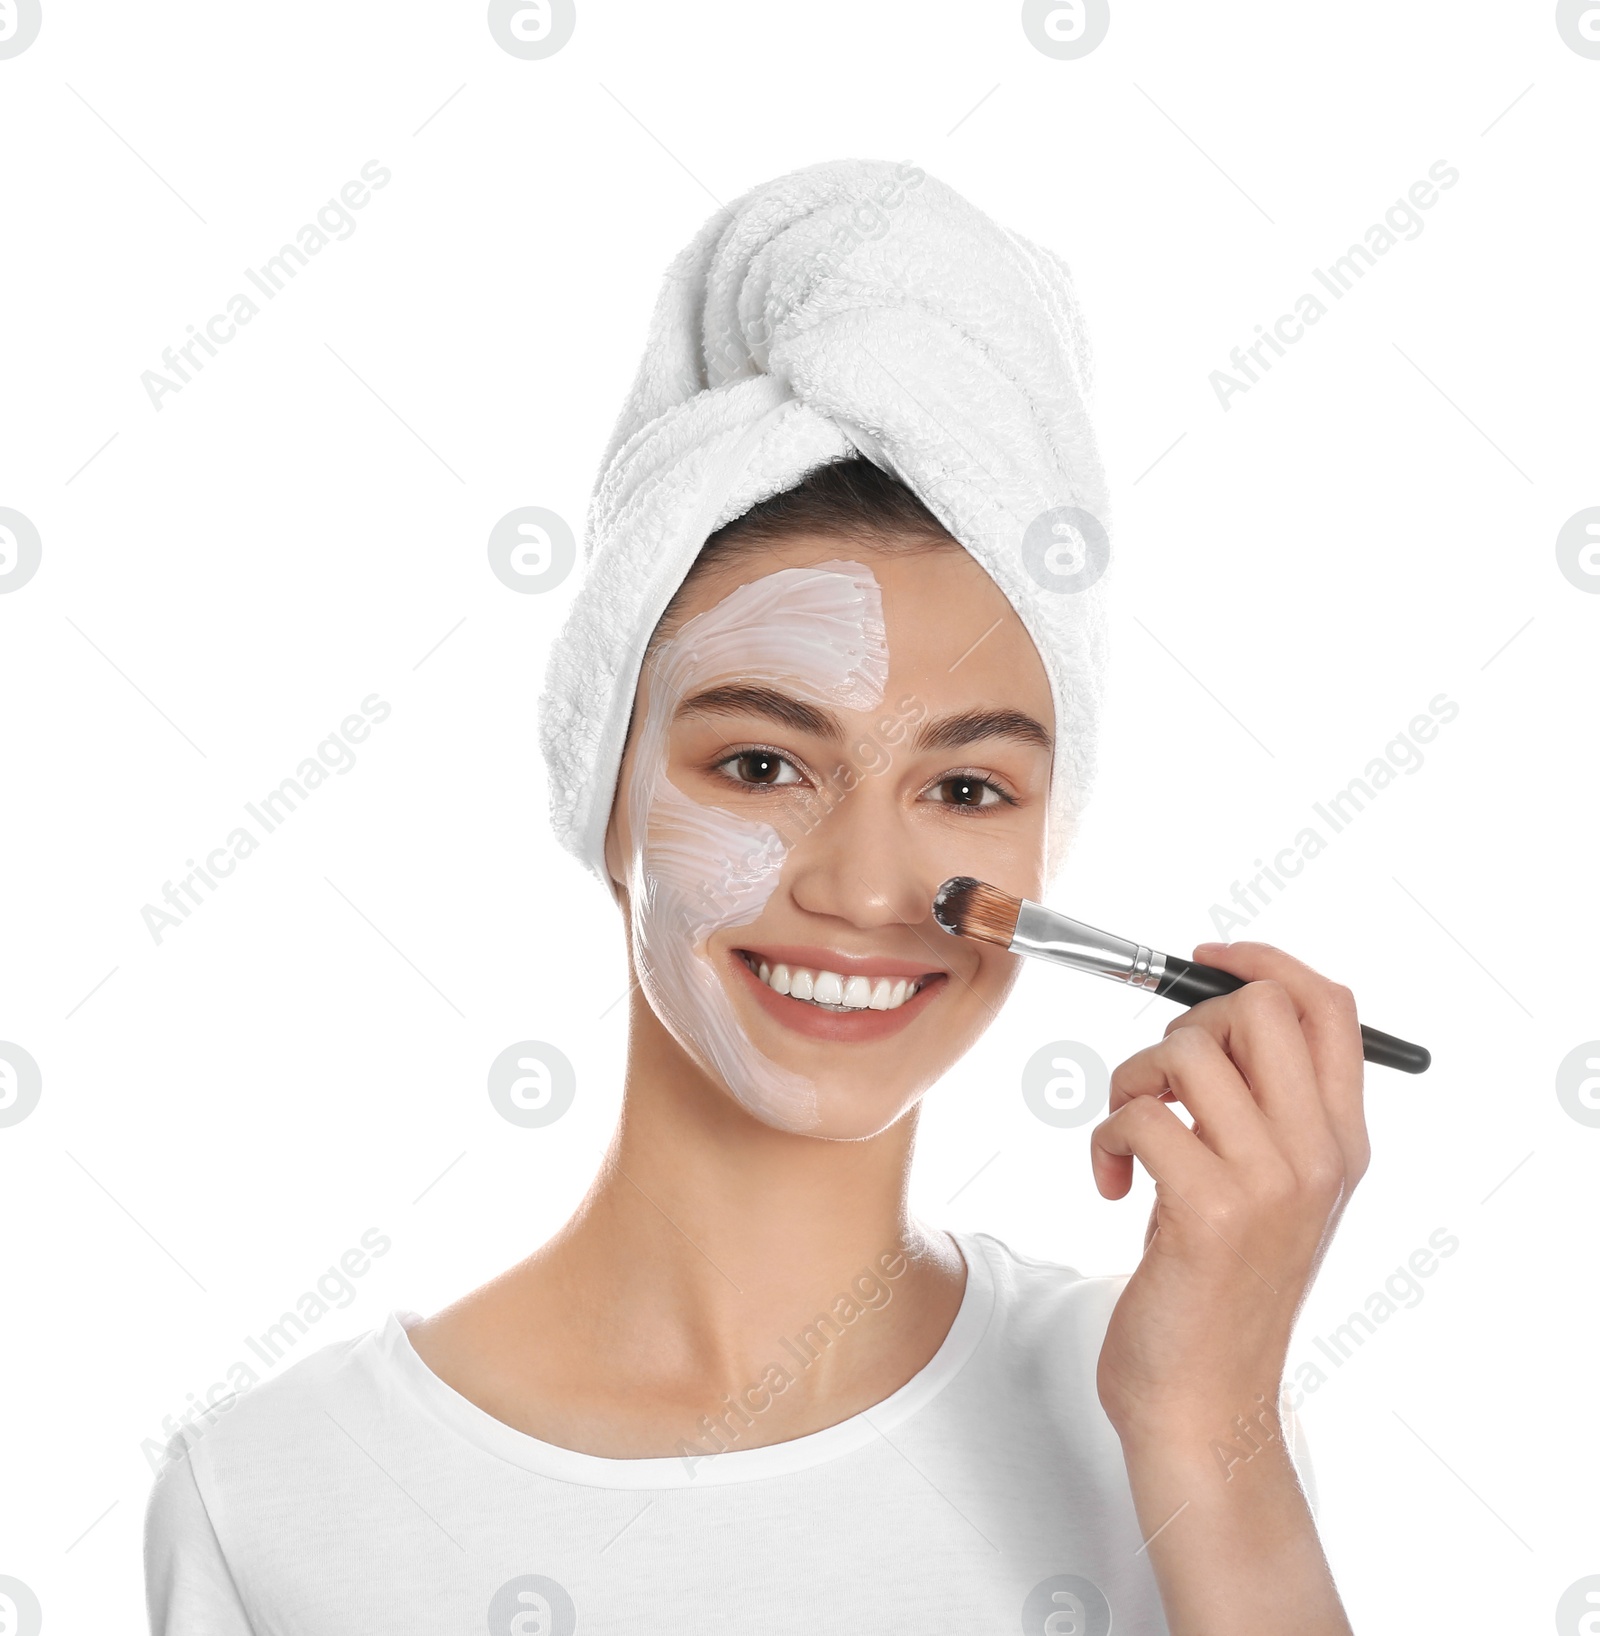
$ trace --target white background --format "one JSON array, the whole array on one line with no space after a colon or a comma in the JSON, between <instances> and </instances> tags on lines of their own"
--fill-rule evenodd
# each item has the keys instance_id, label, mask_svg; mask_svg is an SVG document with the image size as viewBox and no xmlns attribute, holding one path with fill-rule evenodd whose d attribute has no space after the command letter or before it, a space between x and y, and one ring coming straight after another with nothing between
<instances>
[{"instance_id":1,"label":"white background","mask_svg":"<svg viewBox=\"0 0 1600 1636\"><path fill-rule=\"evenodd\" d=\"M52 1634L138 1626L145 1450L370 1227L393 1243L299 1352L373 1327L392 1306L430 1311L522 1256L561 1221L585 1188L618 1108L624 957L614 911L548 837L534 711L545 651L577 584L517 596L488 572L485 536L513 506L549 506L579 529L598 457L636 363L660 270L718 204L779 173L837 156L912 160L1071 263L1097 352L1098 419L1116 500L1115 667L1097 800L1052 900L1081 918L1180 952L1214 933L1210 912L1443 692L1460 715L1248 928L1355 987L1367 1020L1434 1048L1427 1076L1368 1073L1375 1158L1301 1321L1296 1363L1442 1227L1461 1247L1305 1404L1328 1551L1358 1630L1549 1628L1560 1591L1599 1568L1592 1209L1600 1139L1556 1101L1558 1063L1597 1035L1592 680L1600 603L1557 571L1556 531L1600 496L1596 394L1600 67L1563 44L1550 7L1117 3L1106 43L1078 62L1036 51L1012 5L582 3L573 41L544 62L502 52L477 6L47 5L36 44L0 66L0 504L27 514L44 540L38 575L0 603L0 1033L38 1060L43 1100L0 1138L1 1570L33 1586ZM1033 968L986 1042L928 1098L914 1192L924 1215L1096 1273L1132 1268L1150 1197L1098 1198L1082 1129L1047 1128L1021 1102L1020 1065L1046 1041L1087 1041L1110 1063L1157 1037L1171 1012L1112 987ZM393 706L350 772L327 783L159 947L139 914L375 691ZM158 413L139 380L373 158L394 176L332 245ZM1442 159L1461 180L1262 381L1223 410L1207 380ZM577 1065L576 1105L548 1129L509 1126L485 1094L487 1064L517 1039L554 1041Z\"/></svg>"}]
</instances>

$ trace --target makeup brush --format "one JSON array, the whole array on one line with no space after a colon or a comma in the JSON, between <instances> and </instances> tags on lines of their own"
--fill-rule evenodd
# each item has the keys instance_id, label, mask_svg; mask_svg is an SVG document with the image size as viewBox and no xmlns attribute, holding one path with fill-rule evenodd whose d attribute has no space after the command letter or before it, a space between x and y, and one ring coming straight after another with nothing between
<instances>
[{"instance_id":1,"label":"makeup brush","mask_svg":"<svg viewBox=\"0 0 1600 1636\"><path fill-rule=\"evenodd\" d=\"M933 914L943 930L1149 991L1186 1007L1242 988L1246 980L1220 969L1157 951L1096 929L1026 899L1019 899L970 876L946 879L933 900ZM1361 1025L1364 1060L1417 1075L1428 1068L1432 1057L1425 1048Z\"/></svg>"}]
</instances>

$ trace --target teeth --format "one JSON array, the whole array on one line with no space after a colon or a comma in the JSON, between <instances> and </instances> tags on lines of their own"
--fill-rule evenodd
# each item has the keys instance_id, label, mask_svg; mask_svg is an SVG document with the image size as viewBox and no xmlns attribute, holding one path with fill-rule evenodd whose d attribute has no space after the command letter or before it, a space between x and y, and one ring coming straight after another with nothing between
<instances>
[{"instance_id":1,"label":"teeth","mask_svg":"<svg viewBox=\"0 0 1600 1636\"><path fill-rule=\"evenodd\" d=\"M762 982L778 993L837 1011L877 1010L886 1011L897 1009L916 993L922 984L920 979L869 978L861 975L846 976L835 972L790 968L784 963L771 964L746 956L746 963Z\"/></svg>"}]
</instances>

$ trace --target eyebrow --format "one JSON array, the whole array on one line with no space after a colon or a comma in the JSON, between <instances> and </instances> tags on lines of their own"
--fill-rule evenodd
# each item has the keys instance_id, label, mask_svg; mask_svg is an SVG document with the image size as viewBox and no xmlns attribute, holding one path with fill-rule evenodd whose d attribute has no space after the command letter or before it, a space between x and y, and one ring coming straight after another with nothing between
<instances>
[{"instance_id":1,"label":"eyebrow","mask_svg":"<svg viewBox=\"0 0 1600 1636\"><path fill-rule=\"evenodd\" d=\"M836 745L846 737L838 717L832 712L777 689L753 684L727 684L695 692L680 703L674 717L753 714ZM1007 708L976 708L923 722L912 740L912 748L921 751L957 748L983 739L1007 739L1049 750L1054 748L1053 736L1038 720L1019 710Z\"/></svg>"}]
</instances>

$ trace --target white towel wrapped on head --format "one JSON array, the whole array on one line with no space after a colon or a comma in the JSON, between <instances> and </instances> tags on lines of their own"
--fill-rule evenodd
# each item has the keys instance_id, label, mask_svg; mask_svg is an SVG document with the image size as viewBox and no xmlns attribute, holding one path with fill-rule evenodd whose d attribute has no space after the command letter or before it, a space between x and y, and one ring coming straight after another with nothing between
<instances>
[{"instance_id":1,"label":"white towel wrapped on head","mask_svg":"<svg viewBox=\"0 0 1600 1636\"><path fill-rule=\"evenodd\" d=\"M1058 866L1090 788L1106 655L1103 590L1110 522L1105 479L1087 410L1090 358L1067 267L1057 255L997 225L951 188L909 164L836 160L759 185L709 220L669 267L652 319L646 351L605 453L586 524L586 576L552 651L539 716L555 832L605 882L604 841L640 666L653 628L710 532L826 463L860 453L905 483L989 573L1031 634L1051 680L1057 734L1049 803L1050 873Z\"/></svg>"}]
</instances>

